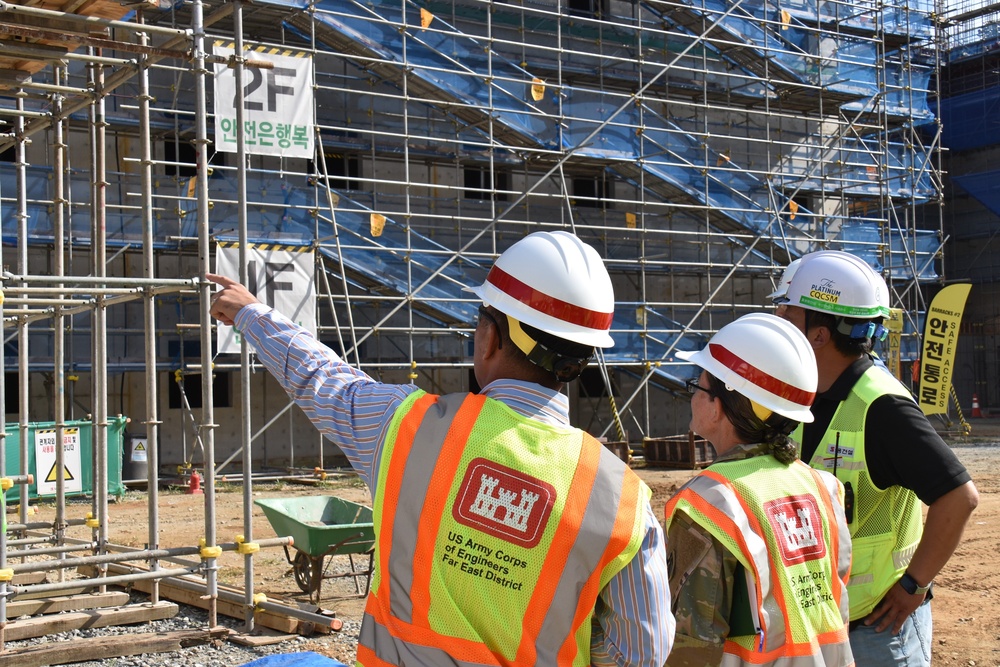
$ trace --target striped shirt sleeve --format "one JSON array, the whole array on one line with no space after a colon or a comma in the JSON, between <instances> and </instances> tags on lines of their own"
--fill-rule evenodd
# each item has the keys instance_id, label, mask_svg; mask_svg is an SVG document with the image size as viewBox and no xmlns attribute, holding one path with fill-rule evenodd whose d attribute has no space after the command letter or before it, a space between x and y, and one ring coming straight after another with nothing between
<instances>
[{"instance_id":1,"label":"striped shirt sleeve","mask_svg":"<svg viewBox=\"0 0 1000 667\"><path fill-rule=\"evenodd\" d=\"M253 304L240 310L233 324L254 347L261 362L318 429L342 450L374 495L373 476L392 414L407 396L419 388L414 385L387 384L378 382L362 371L352 367L311 334L263 304Z\"/></svg>"},{"instance_id":2,"label":"striped shirt sleeve","mask_svg":"<svg viewBox=\"0 0 1000 667\"><path fill-rule=\"evenodd\" d=\"M639 551L629 564L615 576L601 592L597 603L592 636L591 663L596 667L627 666L662 667L672 647L675 630L675 620L672 612L663 531L648 502L645 511L646 532Z\"/></svg>"}]
</instances>

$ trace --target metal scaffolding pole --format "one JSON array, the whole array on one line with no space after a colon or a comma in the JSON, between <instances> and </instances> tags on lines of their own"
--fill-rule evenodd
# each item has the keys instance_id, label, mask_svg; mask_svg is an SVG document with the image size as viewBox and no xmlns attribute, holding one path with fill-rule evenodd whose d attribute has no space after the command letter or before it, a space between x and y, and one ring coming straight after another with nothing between
<instances>
[{"instance_id":1,"label":"metal scaffolding pole","mask_svg":"<svg viewBox=\"0 0 1000 667\"><path fill-rule=\"evenodd\" d=\"M65 366L66 362L65 341L66 319L61 306L55 306L53 321L53 374L52 405L55 425L54 458L54 470L56 498L56 513L54 528L57 545L63 545L65 537L65 459L64 455L65 423ZM65 172L66 140L64 136L65 121L62 108L62 96L56 92L52 95L53 135L53 184L54 202L53 231L54 243L52 275L61 281L65 274L65 236L66 206L64 176ZM57 84L65 78L65 66L57 66L53 71ZM63 283L58 282L54 285L56 298L62 298L59 288ZM60 581L65 573L59 571Z\"/></svg>"},{"instance_id":2,"label":"metal scaffolding pole","mask_svg":"<svg viewBox=\"0 0 1000 667\"><path fill-rule=\"evenodd\" d=\"M145 393L147 452L147 498L148 544L151 549L158 549L160 539L159 516L159 416L157 373L156 301L154 292L148 288L144 294L143 308L145 359ZM151 125L150 120L149 61L147 56L142 56L138 64L141 154L141 193L143 260L143 278L151 283L156 282L156 266L154 248L154 229ZM159 602L159 579L153 580L150 595L151 603ZM150 570L156 571L159 567L158 558L150 557ZM148 44L148 36L141 31L138 36L141 45ZM137 21L143 24L143 13L141 9L137 12Z\"/></svg>"},{"instance_id":3,"label":"metal scaffolding pole","mask_svg":"<svg viewBox=\"0 0 1000 667\"><path fill-rule=\"evenodd\" d=\"M196 155L197 163L196 178L199 272L201 277L210 272L210 245L208 167L207 98L206 86L205 33L203 21L203 4L201 0L194 0L192 7L193 53L192 68L195 81L196 107ZM205 540L207 553L211 553L216 544L215 509L214 499L215 487L215 422L213 401L212 352L212 334L210 309L212 284L204 281L200 285L200 320L203 324L200 334L202 369L202 394L203 398L201 436L204 445L205 499ZM209 626L217 625L217 565L215 556L205 559L207 585Z\"/></svg>"},{"instance_id":4,"label":"metal scaffolding pole","mask_svg":"<svg viewBox=\"0 0 1000 667\"><path fill-rule=\"evenodd\" d=\"M243 527L245 539L249 542L253 542L253 480L252 441L250 381L250 349L245 337L240 336L240 391L241 397L240 438L242 454L243 486ZM240 282L245 285L250 284L248 275L247 190L246 170L247 164L246 142L244 134L241 130L236 135L238 169L237 173L239 260ZM236 95L235 106L235 119L238 128L243 128L245 101L244 95L245 51L243 36L243 2L235 0L233 14L235 49L234 66ZM245 629L248 634L254 630L254 560L252 551L247 551L244 556Z\"/></svg>"},{"instance_id":5,"label":"metal scaffolding pole","mask_svg":"<svg viewBox=\"0 0 1000 667\"><path fill-rule=\"evenodd\" d=\"M92 338L92 399L93 403L92 434L94 445L94 471L93 514L97 525L91 529L97 552L102 554L108 541L108 418L107 400L108 388L107 363L107 315L102 284L97 284L98 293L92 313L93 331ZM90 67L95 100L91 107L93 122L91 151L93 159L92 178L93 204L91 208L92 222L92 275L100 279L106 275L106 220L107 198L106 155L106 130L103 66L95 64ZM98 568L98 576L106 575L105 568Z\"/></svg>"}]
</instances>

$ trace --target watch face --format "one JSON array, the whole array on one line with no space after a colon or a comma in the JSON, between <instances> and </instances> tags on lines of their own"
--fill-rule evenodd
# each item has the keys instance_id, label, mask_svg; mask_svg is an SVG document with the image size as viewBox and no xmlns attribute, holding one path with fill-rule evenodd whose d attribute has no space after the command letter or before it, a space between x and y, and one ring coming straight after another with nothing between
<instances>
[{"instance_id":1,"label":"watch face","mask_svg":"<svg viewBox=\"0 0 1000 667\"><path fill-rule=\"evenodd\" d=\"M930 589L933 583L933 581L926 586L920 586L912 576L905 572L900 579L899 582L901 586L909 595L922 594L926 594Z\"/></svg>"}]
</instances>

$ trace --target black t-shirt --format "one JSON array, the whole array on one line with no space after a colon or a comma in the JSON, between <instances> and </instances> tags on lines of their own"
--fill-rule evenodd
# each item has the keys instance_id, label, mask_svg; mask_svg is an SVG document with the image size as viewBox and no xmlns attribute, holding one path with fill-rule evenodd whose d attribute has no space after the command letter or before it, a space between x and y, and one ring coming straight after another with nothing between
<instances>
[{"instance_id":1,"label":"black t-shirt","mask_svg":"<svg viewBox=\"0 0 1000 667\"><path fill-rule=\"evenodd\" d=\"M912 490L924 504L929 505L945 494L971 480L970 475L949 446L939 436L915 402L906 396L885 395L876 399L868 409L865 428L865 454L869 473L873 483L881 489L896 485ZM846 369L827 391L818 394L811 409L816 421L804 425L801 460L809 461L831 422L837 408L863 374L874 365L872 359L865 356Z\"/></svg>"}]
</instances>

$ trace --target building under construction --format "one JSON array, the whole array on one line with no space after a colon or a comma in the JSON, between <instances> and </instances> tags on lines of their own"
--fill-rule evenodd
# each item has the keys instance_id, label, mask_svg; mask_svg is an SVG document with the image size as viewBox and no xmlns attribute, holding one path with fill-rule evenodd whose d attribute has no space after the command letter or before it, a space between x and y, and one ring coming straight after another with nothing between
<instances>
[{"instance_id":1,"label":"building under construction","mask_svg":"<svg viewBox=\"0 0 1000 667\"><path fill-rule=\"evenodd\" d=\"M206 493L205 546L157 551L158 476L197 468L212 491L216 474L242 472L247 506L254 471L336 465L341 462L233 332L210 322L208 271L241 278L264 300L307 325L351 363L388 382L413 382L435 393L476 390L470 355L478 303L465 288L481 283L496 256L528 232L570 229L600 251L616 284L615 344L568 388L574 424L625 447L687 431L686 380L695 374L674 352L699 348L710 334L744 313L770 307L767 297L786 263L815 249L842 249L861 257L885 276L901 316L899 346L880 351L904 372L917 355L928 294L949 276L943 156L941 115L961 107L960 73L949 59L974 40L989 45L966 60L987 63L996 4L961 7L952 16L927 0L783 0L565 0L296 0L148 2L126 5L110 0L32 0L0 3L0 197L4 340L0 394L8 420L0 461L22 509L12 543L0 532L0 573L26 571L25 562L5 570L6 559L42 543L32 554L62 554L59 567L108 562L107 495L122 487L118 461L139 462L124 440L140 442L149 492L149 573L120 575L120 582L207 571L207 598L215 602L216 537L211 493ZM74 464L93 490L94 514L86 519L68 518L63 501ZM27 513L30 491L59 499L55 525L33 526ZM247 625L254 619L252 550L241 543L218 547L247 555ZM974 272L986 233L966 243L959 269ZM67 545L63 531L75 522L93 528L94 541ZM156 569L156 558L200 554L184 571ZM973 87L973 106L995 100L996 81ZM7 579L0 578L0 650L6 617ZM996 144L985 124L970 148ZM81 443L73 464L58 441ZM39 594L66 589L60 581L32 587ZM96 555L75 560L64 555L83 547Z\"/></svg>"},{"instance_id":2,"label":"building under construction","mask_svg":"<svg viewBox=\"0 0 1000 667\"><path fill-rule=\"evenodd\" d=\"M303 1L142 3L46 1L3 5L0 50L6 131L0 186L5 247L6 407L24 423L121 413L150 432L163 465L199 460L206 443L204 424L219 424L212 446L223 457L240 449L240 349L217 346L204 301L210 287L198 279L227 247L245 262L254 249L305 253L314 273L316 327L322 339L374 376L443 392L473 388L469 354L477 304L464 287L479 283L496 255L527 232L543 229L572 229L605 256L616 286L615 346L570 391L575 421L597 435L632 440L684 431L688 410L675 394L694 370L676 362L672 351L700 346L707 335L743 313L761 309L785 263L819 248L843 249L862 257L891 281L908 333L920 328L924 285L943 275L939 124L929 105L941 51L929 3L581 0L530 2ZM263 371L247 380L257 455L265 461L314 462L319 438ZM260 120L284 97L305 103L306 120ZM904 334L901 358L912 357L917 341Z\"/></svg>"}]
</instances>

